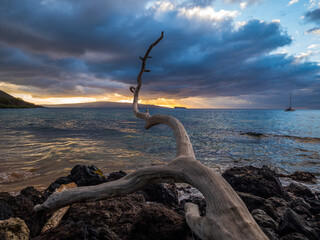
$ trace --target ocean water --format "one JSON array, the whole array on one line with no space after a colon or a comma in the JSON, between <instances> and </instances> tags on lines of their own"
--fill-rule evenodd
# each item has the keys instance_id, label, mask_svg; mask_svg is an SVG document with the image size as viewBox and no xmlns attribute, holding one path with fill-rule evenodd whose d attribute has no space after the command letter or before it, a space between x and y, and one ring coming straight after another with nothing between
<instances>
[{"instance_id":1,"label":"ocean water","mask_svg":"<svg viewBox=\"0 0 320 240\"><path fill-rule=\"evenodd\" d=\"M148 130L144 130L144 121L135 118L131 109L0 109L0 191L17 192L27 186L34 186L38 188L44 188L55 179L68 174L72 167L78 164L90 165L94 164L107 173L119 170L131 172L140 167L161 163L169 161L175 157L175 142L172 131L166 126L159 125ZM151 114L167 114L178 118L184 125L189 135L195 151L196 158L206 165L220 172L231 166L253 165L258 166L266 165L283 173L291 173L295 171L310 171L320 178L320 110L297 110L293 112L285 112L281 110L214 110L150 109ZM241 134L247 132L263 133L264 137L255 137ZM319 190L319 185L314 187Z\"/></svg>"}]
</instances>

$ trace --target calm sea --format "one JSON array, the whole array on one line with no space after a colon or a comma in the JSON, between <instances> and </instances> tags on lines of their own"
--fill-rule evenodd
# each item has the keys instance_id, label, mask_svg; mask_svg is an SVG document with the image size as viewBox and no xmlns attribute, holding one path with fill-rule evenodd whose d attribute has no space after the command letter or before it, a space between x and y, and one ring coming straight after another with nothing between
<instances>
[{"instance_id":1,"label":"calm sea","mask_svg":"<svg viewBox=\"0 0 320 240\"><path fill-rule=\"evenodd\" d=\"M169 128L165 126L156 126L148 130L144 130L144 122L134 117L131 109L4 109L0 110L0 191L16 192L25 187L32 185L42 189L59 176L67 175L71 168L78 164L90 165L94 164L107 173L121 169L129 172L141 167L169 161L175 157L175 141ZM231 166L252 165L260 166L265 165L284 173L291 173L295 171L310 171L320 178L320 110L297 110L293 112L285 112L281 110L194 110L150 109L151 114L162 113L177 117L184 125L191 139L197 159L206 165L220 172ZM264 137L256 137L240 134L247 132L263 133Z\"/></svg>"}]
</instances>

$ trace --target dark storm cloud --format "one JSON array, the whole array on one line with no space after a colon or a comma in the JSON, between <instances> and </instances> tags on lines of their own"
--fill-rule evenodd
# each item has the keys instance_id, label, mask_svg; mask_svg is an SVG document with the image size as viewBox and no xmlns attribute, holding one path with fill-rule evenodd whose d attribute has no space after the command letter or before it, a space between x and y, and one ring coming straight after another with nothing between
<instances>
[{"instance_id":1,"label":"dark storm cloud","mask_svg":"<svg viewBox=\"0 0 320 240\"><path fill-rule=\"evenodd\" d=\"M174 98L183 98L191 96L209 97L226 96L245 96L258 104L264 98L254 97L260 94L272 94L277 90L278 98L292 89L308 89L314 93L319 92L319 65L311 62L299 62L294 57L282 54L269 54L278 48L291 44L292 40L278 23L253 20L236 29L232 17L211 20L185 15L178 8L166 10L162 12L153 7L146 8L146 1L105 1L100 0L86 1L50 1L23 1L5 0L0 2L0 81L39 89L37 94L60 95L67 94L82 95L112 91L119 92L127 92L127 85L134 84L140 65L139 55L143 55L148 45L158 37L161 31L165 30L165 37L153 51L148 66L152 71L144 76L145 97L158 96ZM306 100L305 105L319 103L319 95L311 93L312 98ZM198 6L207 6L213 1L200 1ZM195 7L186 4L185 9ZM303 90L299 94L303 98Z\"/></svg>"},{"instance_id":2,"label":"dark storm cloud","mask_svg":"<svg viewBox=\"0 0 320 240\"><path fill-rule=\"evenodd\" d=\"M311 22L314 22L320 25L320 8L316 9L312 11L307 12L305 15L306 19Z\"/></svg>"}]
</instances>

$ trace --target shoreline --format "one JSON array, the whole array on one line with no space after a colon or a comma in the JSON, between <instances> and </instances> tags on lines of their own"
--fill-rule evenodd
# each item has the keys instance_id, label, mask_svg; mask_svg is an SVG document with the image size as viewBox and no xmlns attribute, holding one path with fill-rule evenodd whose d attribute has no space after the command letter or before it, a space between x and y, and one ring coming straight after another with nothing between
<instances>
[{"instance_id":1,"label":"shoreline","mask_svg":"<svg viewBox=\"0 0 320 240\"><path fill-rule=\"evenodd\" d=\"M28 230L31 239L62 239L73 234L90 234L86 237L74 239L150 239L157 235L156 239L197 239L186 224L184 216L184 203L189 202L197 203L202 214L205 214L205 201L196 189L186 184L155 184L125 197L115 198L92 203L74 204L67 210L59 225L43 233L40 231L51 216L53 212L37 213L32 211L34 205L41 203L58 188L72 184L79 186L93 185L116 180L126 175L123 171L115 172L108 174L103 174L100 169L94 166L77 165L73 168L68 176L61 177L54 181L45 191L39 191L32 187L23 188L19 195L13 196L4 192L0 192L0 230L4 221L14 221L20 226L24 225L16 219L21 218L27 226L18 228L25 233L13 233L28 235ZM314 183L316 179L312 174L302 172L290 175L295 180L287 186L283 186L280 181L279 176L284 174L279 174L266 167L258 168L251 166L245 167L233 167L226 170L222 175L238 193L259 225L270 239L316 239L320 234L320 192L313 192L305 186L305 181Z\"/></svg>"}]
</instances>

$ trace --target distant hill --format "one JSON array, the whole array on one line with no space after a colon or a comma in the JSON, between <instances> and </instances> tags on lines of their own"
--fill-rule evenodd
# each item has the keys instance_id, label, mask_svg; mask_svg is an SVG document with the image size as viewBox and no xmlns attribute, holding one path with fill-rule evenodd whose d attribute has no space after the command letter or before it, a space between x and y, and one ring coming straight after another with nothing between
<instances>
[{"instance_id":1,"label":"distant hill","mask_svg":"<svg viewBox=\"0 0 320 240\"><path fill-rule=\"evenodd\" d=\"M19 98L16 98L0 90L0 108L38 108L43 107L25 101Z\"/></svg>"},{"instance_id":2,"label":"distant hill","mask_svg":"<svg viewBox=\"0 0 320 240\"><path fill-rule=\"evenodd\" d=\"M49 105L45 105L45 107L54 108L132 108L132 103L127 103L111 102L101 101L103 102L99 102L79 103L69 104ZM139 108L166 108L164 107L153 105L149 105L139 104Z\"/></svg>"}]
</instances>

